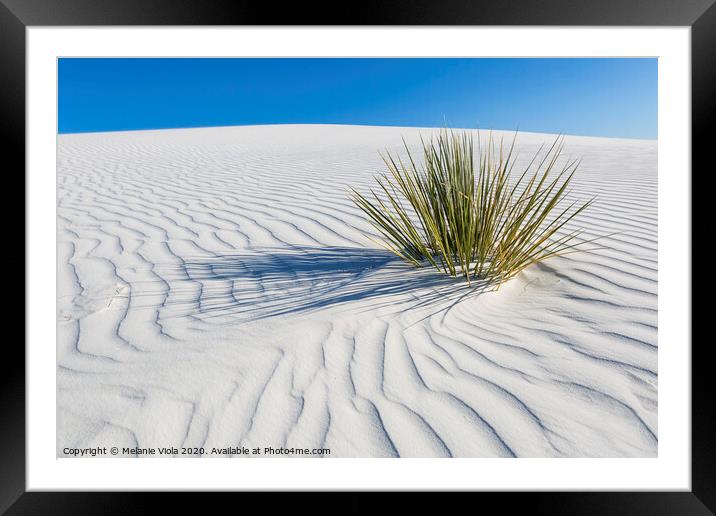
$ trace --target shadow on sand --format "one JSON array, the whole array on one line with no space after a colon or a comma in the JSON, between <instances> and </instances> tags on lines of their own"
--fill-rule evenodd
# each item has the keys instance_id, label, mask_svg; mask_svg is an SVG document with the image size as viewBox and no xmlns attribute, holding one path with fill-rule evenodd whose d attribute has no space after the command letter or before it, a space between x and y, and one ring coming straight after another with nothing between
<instances>
[{"instance_id":1,"label":"shadow on sand","mask_svg":"<svg viewBox=\"0 0 716 516\"><path fill-rule=\"evenodd\" d=\"M362 311L394 305L401 310L426 306L439 301L441 310L467 296L489 289L488 285L472 284L469 288L462 278L452 278L429 267L417 268L403 262L387 251L344 247L292 247L288 248L253 248L243 253L235 253L207 258L186 258L181 268L182 276L187 280L200 283L202 287L195 315L208 316L240 315L250 319L258 319L280 315L318 310L351 302L359 302L355 308Z\"/></svg>"}]
</instances>

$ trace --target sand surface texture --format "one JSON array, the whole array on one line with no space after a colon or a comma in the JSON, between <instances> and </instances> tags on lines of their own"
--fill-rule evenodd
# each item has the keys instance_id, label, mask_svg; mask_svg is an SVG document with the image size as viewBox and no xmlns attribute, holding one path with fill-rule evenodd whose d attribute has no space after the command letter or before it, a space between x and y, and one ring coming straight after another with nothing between
<instances>
[{"instance_id":1,"label":"sand surface texture","mask_svg":"<svg viewBox=\"0 0 716 516\"><path fill-rule=\"evenodd\" d=\"M376 233L348 197L348 184L366 192L382 167L379 150L401 151L401 137L418 150L418 129L344 126L264 126L60 135L58 146L57 352L58 456L66 446L189 447L265 446L331 449L331 457L656 457L657 451L657 142L567 136L565 155L584 158L569 196L579 200L598 195L596 205L573 221L572 227L585 227L586 236L620 232L601 241L602 249L555 258L529 268L496 292L481 292L429 269L415 269L393 258L365 236ZM516 140L521 164L554 136L524 133Z\"/></svg>"}]
</instances>

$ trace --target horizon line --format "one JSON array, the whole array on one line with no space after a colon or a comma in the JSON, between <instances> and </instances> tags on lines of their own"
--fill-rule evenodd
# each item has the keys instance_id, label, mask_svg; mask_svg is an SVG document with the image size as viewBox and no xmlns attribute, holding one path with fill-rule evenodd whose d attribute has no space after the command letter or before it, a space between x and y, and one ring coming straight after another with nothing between
<instances>
[{"instance_id":1,"label":"horizon line","mask_svg":"<svg viewBox=\"0 0 716 516\"><path fill-rule=\"evenodd\" d=\"M469 127L433 126L415 125L402 125L359 123L350 124L340 123L282 123L235 124L169 126L126 129L110 129L70 131L63 131L57 130L57 135L112 133L172 130L248 127L279 126L334 126L357 127L379 127L404 128L446 129L507 132L516 133L527 133L568 136L612 139L631 140L658 141L658 130L657 136L652 138L627 136L607 136L599 134L584 134L544 131L512 129Z\"/></svg>"}]
</instances>

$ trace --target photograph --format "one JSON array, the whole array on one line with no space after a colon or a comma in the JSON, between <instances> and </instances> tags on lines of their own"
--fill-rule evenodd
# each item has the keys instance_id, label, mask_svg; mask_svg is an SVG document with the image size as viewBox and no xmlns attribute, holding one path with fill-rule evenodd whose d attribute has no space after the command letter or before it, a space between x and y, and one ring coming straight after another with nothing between
<instances>
[{"instance_id":1,"label":"photograph","mask_svg":"<svg viewBox=\"0 0 716 516\"><path fill-rule=\"evenodd\" d=\"M58 57L57 62L56 207L56 337L56 400L56 458L658 458L658 61L657 57Z\"/></svg>"}]
</instances>

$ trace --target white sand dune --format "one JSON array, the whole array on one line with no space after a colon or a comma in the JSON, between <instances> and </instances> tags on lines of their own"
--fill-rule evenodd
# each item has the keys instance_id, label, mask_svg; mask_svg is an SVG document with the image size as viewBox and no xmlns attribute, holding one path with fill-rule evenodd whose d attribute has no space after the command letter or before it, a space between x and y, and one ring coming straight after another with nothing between
<instances>
[{"instance_id":1,"label":"white sand dune","mask_svg":"<svg viewBox=\"0 0 716 516\"><path fill-rule=\"evenodd\" d=\"M429 269L412 269L376 246L364 235L374 232L347 195L348 184L366 190L382 167L378 150L401 150L401 136L417 146L418 129L345 126L259 126L61 135L58 140L58 456L64 447L217 447L331 448L331 457L652 457L657 455L657 142L567 136L565 153L584 158L570 195L583 200L597 194L597 203L573 222L592 235L620 232L602 240L602 249L555 258L531 267L496 292L479 292ZM522 162L553 136L524 133L517 138Z\"/></svg>"}]
</instances>

